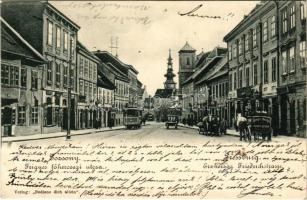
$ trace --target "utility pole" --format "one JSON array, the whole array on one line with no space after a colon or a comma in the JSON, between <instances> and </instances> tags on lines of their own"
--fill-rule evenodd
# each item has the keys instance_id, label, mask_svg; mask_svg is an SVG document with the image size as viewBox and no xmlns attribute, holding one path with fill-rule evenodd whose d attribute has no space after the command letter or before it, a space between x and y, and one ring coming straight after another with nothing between
<instances>
[{"instance_id":1,"label":"utility pole","mask_svg":"<svg viewBox=\"0 0 307 200\"><path fill-rule=\"evenodd\" d=\"M73 39L74 35L72 34L70 38L70 49L69 66L69 79L68 86L67 109L67 131L66 140L70 140L71 138L70 127L71 121L70 117L71 119L71 82L72 78L71 74L72 72L71 68L73 56Z\"/></svg>"}]
</instances>

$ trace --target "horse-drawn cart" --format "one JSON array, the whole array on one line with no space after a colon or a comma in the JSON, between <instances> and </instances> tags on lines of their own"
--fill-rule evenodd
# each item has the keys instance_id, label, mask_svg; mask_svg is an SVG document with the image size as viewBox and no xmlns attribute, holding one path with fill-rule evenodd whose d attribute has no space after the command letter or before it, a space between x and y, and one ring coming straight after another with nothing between
<instances>
[{"instance_id":1,"label":"horse-drawn cart","mask_svg":"<svg viewBox=\"0 0 307 200\"><path fill-rule=\"evenodd\" d=\"M266 114L262 113L256 113L255 115L249 116L247 118L249 131L251 136L254 136L254 140L256 141L260 139L259 137L261 136L263 141L267 139L269 141L271 140L272 132L273 131L271 125L271 117Z\"/></svg>"},{"instance_id":2,"label":"horse-drawn cart","mask_svg":"<svg viewBox=\"0 0 307 200\"><path fill-rule=\"evenodd\" d=\"M169 129L169 127L173 126L176 130L178 125L180 113L180 109L176 108L171 108L173 107L169 108L168 107L167 116L167 121L165 123L166 128Z\"/></svg>"},{"instance_id":3,"label":"horse-drawn cart","mask_svg":"<svg viewBox=\"0 0 307 200\"><path fill-rule=\"evenodd\" d=\"M207 116L205 117L204 117L203 121L198 123L199 130L199 134L206 135L210 135L210 136L214 135L217 136L221 136L222 134L226 134L226 121L224 120L219 120L219 119L215 117L211 119Z\"/></svg>"}]
</instances>

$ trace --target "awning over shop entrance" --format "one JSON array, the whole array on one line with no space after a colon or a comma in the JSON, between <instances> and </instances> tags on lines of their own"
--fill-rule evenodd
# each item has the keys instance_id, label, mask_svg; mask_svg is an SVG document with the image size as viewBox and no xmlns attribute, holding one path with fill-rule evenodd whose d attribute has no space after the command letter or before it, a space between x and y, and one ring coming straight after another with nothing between
<instances>
[{"instance_id":1,"label":"awning over shop entrance","mask_svg":"<svg viewBox=\"0 0 307 200\"><path fill-rule=\"evenodd\" d=\"M14 98L13 99L5 98L1 98L1 107L7 106L13 104L13 103L17 103L18 101L18 99Z\"/></svg>"}]
</instances>

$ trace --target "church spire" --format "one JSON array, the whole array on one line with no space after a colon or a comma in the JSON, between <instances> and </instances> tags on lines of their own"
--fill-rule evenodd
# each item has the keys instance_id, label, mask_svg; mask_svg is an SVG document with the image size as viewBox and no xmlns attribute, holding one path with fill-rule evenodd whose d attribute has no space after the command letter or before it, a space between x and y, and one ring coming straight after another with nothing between
<instances>
[{"instance_id":1,"label":"church spire","mask_svg":"<svg viewBox=\"0 0 307 200\"><path fill-rule=\"evenodd\" d=\"M167 65L167 73L165 74L166 80L164 83L165 90L166 89L175 89L176 85L176 84L173 79L175 76L175 74L173 72L173 66L171 54L171 49L169 49L169 55Z\"/></svg>"},{"instance_id":2,"label":"church spire","mask_svg":"<svg viewBox=\"0 0 307 200\"><path fill-rule=\"evenodd\" d=\"M169 54L168 61L167 65L168 63L168 68L172 68L172 63L173 65L172 60L173 60L171 56L171 49L169 49Z\"/></svg>"}]
</instances>

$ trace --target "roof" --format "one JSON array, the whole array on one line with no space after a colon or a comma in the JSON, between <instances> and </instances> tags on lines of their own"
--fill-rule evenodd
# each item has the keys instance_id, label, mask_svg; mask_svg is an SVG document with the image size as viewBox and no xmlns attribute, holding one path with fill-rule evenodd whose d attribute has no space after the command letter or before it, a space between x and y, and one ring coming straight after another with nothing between
<instances>
[{"instance_id":1,"label":"roof","mask_svg":"<svg viewBox=\"0 0 307 200\"><path fill-rule=\"evenodd\" d=\"M223 56L225 57L217 57L213 60L219 61L214 64L214 65L200 80L195 83L198 84L199 84L205 81L211 80L219 76L223 75L228 72L228 68L224 67L227 63L227 56ZM220 59L215 59L218 58Z\"/></svg>"},{"instance_id":2,"label":"roof","mask_svg":"<svg viewBox=\"0 0 307 200\"><path fill-rule=\"evenodd\" d=\"M96 60L96 62L100 62L100 59L96 56L90 51L78 40L77 41L77 49L79 49L83 51L89 55L92 59Z\"/></svg>"},{"instance_id":3,"label":"roof","mask_svg":"<svg viewBox=\"0 0 307 200\"><path fill-rule=\"evenodd\" d=\"M228 62L227 63L227 58L226 56L222 58L218 64L218 66L214 69L212 74L208 79L208 80L212 80L219 77L224 75L228 73L228 68L226 66Z\"/></svg>"},{"instance_id":4,"label":"roof","mask_svg":"<svg viewBox=\"0 0 307 200\"><path fill-rule=\"evenodd\" d=\"M198 58L195 62L195 68L198 68L200 64L204 62L207 57L208 57L211 52L202 52L197 56Z\"/></svg>"},{"instance_id":5,"label":"roof","mask_svg":"<svg viewBox=\"0 0 307 200\"><path fill-rule=\"evenodd\" d=\"M204 66L203 66L193 73L193 75L188 78L190 79L188 79L183 83L185 84L192 80L192 79L194 80L195 79L201 74L205 71L208 70L218 62L222 57L221 56L217 56L213 58L207 62L206 62Z\"/></svg>"},{"instance_id":6,"label":"roof","mask_svg":"<svg viewBox=\"0 0 307 200\"><path fill-rule=\"evenodd\" d=\"M137 83L138 87L142 88L141 87L143 86L143 83L138 79L137 78Z\"/></svg>"},{"instance_id":7,"label":"roof","mask_svg":"<svg viewBox=\"0 0 307 200\"><path fill-rule=\"evenodd\" d=\"M177 91L175 90L177 89L157 89L155 94L154 97L163 98L169 98L173 95L175 95Z\"/></svg>"},{"instance_id":8,"label":"roof","mask_svg":"<svg viewBox=\"0 0 307 200\"><path fill-rule=\"evenodd\" d=\"M188 42L186 42L186 44L181 48L179 52L183 52L185 51L192 52L190 51L194 52L197 51L192 47L190 46Z\"/></svg>"},{"instance_id":9,"label":"roof","mask_svg":"<svg viewBox=\"0 0 307 200\"><path fill-rule=\"evenodd\" d=\"M103 64L109 66L107 67L111 68L112 73L116 76L117 79L127 82L129 82L128 74L128 70L127 66L124 66L118 59L108 52L106 51L96 51L94 52L93 52L95 56L99 58L99 59Z\"/></svg>"},{"instance_id":10,"label":"roof","mask_svg":"<svg viewBox=\"0 0 307 200\"><path fill-rule=\"evenodd\" d=\"M97 80L97 86L100 87L105 88L111 90L112 90L116 89L115 85L107 78L108 77L104 75L106 74L101 73L100 75L99 73L99 78Z\"/></svg>"},{"instance_id":11,"label":"roof","mask_svg":"<svg viewBox=\"0 0 307 200\"><path fill-rule=\"evenodd\" d=\"M95 55L101 59L104 59L101 61L108 61L112 63L112 64L120 69L122 70L120 71L126 71L130 69L131 70L135 73L138 74L138 71L131 65L123 63L122 61L115 56L114 56L110 53L107 51L98 50L93 52Z\"/></svg>"},{"instance_id":12,"label":"roof","mask_svg":"<svg viewBox=\"0 0 307 200\"><path fill-rule=\"evenodd\" d=\"M0 16L1 26L1 51L4 52L17 55L25 58L32 61L40 63L46 63L47 61L43 56L26 41L20 34L16 31L1 17Z\"/></svg>"}]
</instances>

